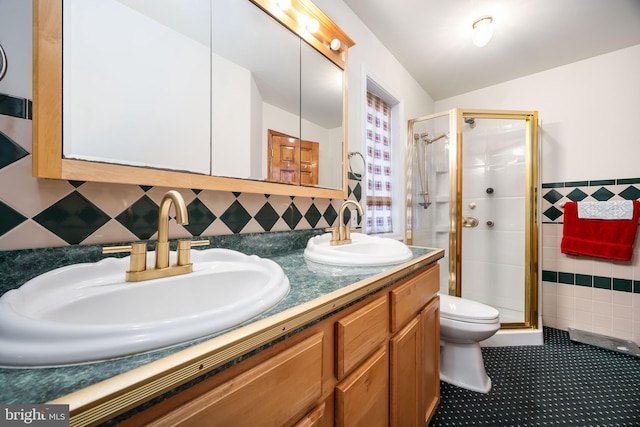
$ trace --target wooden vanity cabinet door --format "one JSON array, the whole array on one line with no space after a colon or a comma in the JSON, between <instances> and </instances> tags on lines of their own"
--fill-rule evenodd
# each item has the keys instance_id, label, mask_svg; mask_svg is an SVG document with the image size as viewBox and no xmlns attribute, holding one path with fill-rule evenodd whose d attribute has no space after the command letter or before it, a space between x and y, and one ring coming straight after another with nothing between
<instances>
[{"instance_id":1,"label":"wooden vanity cabinet door","mask_svg":"<svg viewBox=\"0 0 640 427\"><path fill-rule=\"evenodd\" d=\"M440 347L440 322L439 297L436 296L420 313L422 332L423 347L425 352L423 359L422 382L423 382L422 389L423 396L421 399L423 405L421 411L424 425L428 424L436 410L439 403L440 391L439 363Z\"/></svg>"},{"instance_id":2,"label":"wooden vanity cabinet door","mask_svg":"<svg viewBox=\"0 0 640 427\"><path fill-rule=\"evenodd\" d=\"M401 427L424 426L431 417L437 406L439 399L439 301L437 294L439 287L439 268L436 264L411 278L390 292L391 330L394 334L389 341L390 363L390 426Z\"/></svg>"},{"instance_id":3,"label":"wooden vanity cabinet door","mask_svg":"<svg viewBox=\"0 0 640 427\"><path fill-rule=\"evenodd\" d=\"M389 418L389 403L388 382L389 378L388 363L388 353L385 345L379 349L368 359L357 368L335 387L335 426L340 427L368 427L387 426Z\"/></svg>"},{"instance_id":4,"label":"wooden vanity cabinet door","mask_svg":"<svg viewBox=\"0 0 640 427\"><path fill-rule=\"evenodd\" d=\"M421 401L422 369L423 361L421 317L416 316L390 340L390 427L416 427L421 425L423 405Z\"/></svg>"},{"instance_id":5,"label":"wooden vanity cabinet door","mask_svg":"<svg viewBox=\"0 0 640 427\"><path fill-rule=\"evenodd\" d=\"M336 322L336 376L339 381L383 343L387 340L388 318L388 300L386 296L380 298Z\"/></svg>"},{"instance_id":6,"label":"wooden vanity cabinet door","mask_svg":"<svg viewBox=\"0 0 640 427\"><path fill-rule=\"evenodd\" d=\"M323 333L318 333L284 351L176 409L151 424L157 426L230 427L284 426L293 424L320 399L322 390L322 363Z\"/></svg>"}]
</instances>

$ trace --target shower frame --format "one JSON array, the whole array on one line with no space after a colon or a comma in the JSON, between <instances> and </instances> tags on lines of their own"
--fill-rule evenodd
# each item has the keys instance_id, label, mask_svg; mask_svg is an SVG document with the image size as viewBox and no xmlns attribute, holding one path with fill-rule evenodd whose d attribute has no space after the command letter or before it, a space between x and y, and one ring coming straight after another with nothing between
<instances>
[{"instance_id":1,"label":"shower frame","mask_svg":"<svg viewBox=\"0 0 640 427\"><path fill-rule=\"evenodd\" d=\"M463 169L462 165L463 129L464 119L501 119L524 120L526 137L525 145L526 155L525 205L524 298L524 314L522 322L501 323L501 329L539 329L539 246L538 242L539 230L539 196L538 192L539 178L539 136L537 111L466 109L456 108L409 120L405 163L406 169L406 191L407 196L405 237L407 244L413 245L413 211L415 207L413 197L413 185L414 181L413 160L415 155L413 138L414 126L417 122L449 116L449 203L448 294L461 297L462 293L462 186ZM455 139L450 137L455 134Z\"/></svg>"}]
</instances>

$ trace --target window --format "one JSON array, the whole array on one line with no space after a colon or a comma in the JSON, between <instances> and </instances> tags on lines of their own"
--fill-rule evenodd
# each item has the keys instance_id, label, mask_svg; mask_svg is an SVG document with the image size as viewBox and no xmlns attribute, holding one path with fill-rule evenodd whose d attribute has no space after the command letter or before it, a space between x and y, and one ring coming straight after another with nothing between
<instances>
[{"instance_id":1,"label":"window","mask_svg":"<svg viewBox=\"0 0 640 427\"><path fill-rule=\"evenodd\" d=\"M391 171L392 167L391 154L391 108L385 101L371 93L367 93L366 124L366 159L367 163L366 184L366 233L371 234L392 232L392 180Z\"/></svg>"}]
</instances>

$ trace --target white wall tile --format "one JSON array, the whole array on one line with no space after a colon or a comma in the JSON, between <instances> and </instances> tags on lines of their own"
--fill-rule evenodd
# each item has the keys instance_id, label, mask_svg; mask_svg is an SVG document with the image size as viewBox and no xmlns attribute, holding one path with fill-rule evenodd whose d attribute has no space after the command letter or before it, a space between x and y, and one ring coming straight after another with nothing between
<instances>
[{"instance_id":1,"label":"white wall tile","mask_svg":"<svg viewBox=\"0 0 640 427\"><path fill-rule=\"evenodd\" d=\"M606 260L594 259L593 264L593 275L596 276L608 277L612 277L612 267L611 262Z\"/></svg>"},{"instance_id":2,"label":"white wall tile","mask_svg":"<svg viewBox=\"0 0 640 427\"><path fill-rule=\"evenodd\" d=\"M593 331L593 316L591 312L576 310L574 313L574 328L585 331Z\"/></svg>"},{"instance_id":3,"label":"white wall tile","mask_svg":"<svg viewBox=\"0 0 640 427\"><path fill-rule=\"evenodd\" d=\"M581 299L592 300L593 296L593 288L582 286L575 286L574 289L574 296L577 298Z\"/></svg>"},{"instance_id":4,"label":"white wall tile","mask_svg":"<svg viewBox=\"0 0 640 427\"><path fill-rule=\"evenodd\" d=\"M602 316L593 314L593 325L591 331L599 334L608 336L612 336L613 332L612 325L613 324L611 316Z\"/></svg>"}]
</instances>

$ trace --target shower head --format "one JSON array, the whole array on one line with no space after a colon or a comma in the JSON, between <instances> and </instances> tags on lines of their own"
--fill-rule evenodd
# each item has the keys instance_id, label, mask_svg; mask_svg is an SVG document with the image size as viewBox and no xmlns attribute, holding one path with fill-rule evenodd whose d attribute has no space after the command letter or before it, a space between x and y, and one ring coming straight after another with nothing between
<instances>
[{"instance_id":1,"label":"shower head","mask_svg":"<svg viewBox=\"0 0 640 427\"><path fill-rule=\"evenodd\" d=\"M471 128L475 128L476 126L475 119L473 118L465 118L464 121L464 123L469 124Z\"/></svg>"},{"instance_id":2,"label":"shower head","mask_svg":"<svg viewBox=\"0 0 640 427\"><path fill-rule=\"evenodd\" d=\"M428 133L423 133L419 135L425 143L430 144L443 138L447 138L448 140L448 133L445 133L438 136L430 139Z\"/></svg>"}]
</instances>

